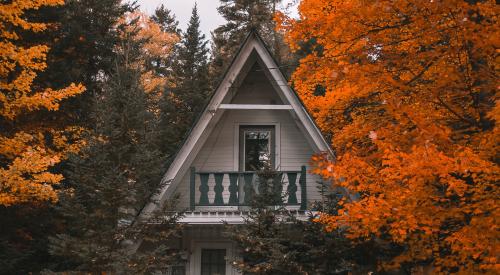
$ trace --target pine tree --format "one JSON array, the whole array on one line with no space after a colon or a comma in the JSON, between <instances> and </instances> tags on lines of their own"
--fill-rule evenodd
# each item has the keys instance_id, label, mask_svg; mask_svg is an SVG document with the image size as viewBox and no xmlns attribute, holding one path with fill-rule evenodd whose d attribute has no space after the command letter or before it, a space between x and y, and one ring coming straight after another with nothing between
<instances>
[{"instance_id":1,"label":"pine tree","mask_svg":"<svg viewBox=\"0 0 500 275\"><path fill-rule=\"evenodd\" d=\"M137 7L120 0L103 0L99 1L89 0L67 0L63 6L45 8L38 13L30 14L36 21L51 22L51 31L41 35L32 35L29 41L38 41L51 47L47 57L48 69L36 80L43 85L49 84L58 87L63 87L74 81L81 83L86 87L86 92L62 105L61 109L65 113L64 119L83 126L89 126L93 123L87 111L92 105L92 99L94 95L100 93L100 83L102 76L111 73L115 54L113 49L118 40L116 29L117 22L126 12L133 10Z\"/></svg>"},{"instance_id":2,"label":"pine tree","mask_svg":"<svg viewBox=\"0 0 500 275\"><path fill-rule=\"evenodd\" d=\"M179 22L176 19L175 15L167 8L162 4L156 8L153 15L151 16L151 20L160 26L161 31L175 36L180 41L181 31L178 27ZM157 75L162 76L169 79L173 81L174 78L173 73L173 69L172 67L175 60L176 51L174 50L168 55L159 56L153 60L149 61L152 67ZM169 83L163 88L168 89L172 88L176 84Z\"/></svg>"},{"instance_id":3,"label":"pine tree","mask_svg":"<svg viewBox=\"0 0 500 275\"><path fill-rule=\"evenodd\" d=\"M192 14L186 32L183 33L181 42L176 51L176 59L173 66L174 80L176 84L175 88L165 90L163 97L161 112L161 128L163 132L162 136L164 148L167 155L173 154L178 147L184 136L193 123L197 115L201 111L210 92L210 85L208 75L208 55L207 42L204 35L200 30L200 20L196 4L192 10Z\"/></svg>"},{"instance_id":4,"label":"pine tree","mask_svg":"<svg viewBox=\"0 0 500 275\"><path fill-rule=\"evenodd\" d=\"M215 81L219 81L241 44L248 33L253 30L258 32L267 45L271 46L271 50L275 57L280 61L282 56L284 56L287 48L283 41L282 35L276 32L273 18L278 6L282 0L220 0L221 4L218 8L218 12L223 16L227 23L216 28L213 33L211 72Z\"/></svg>"},{"instance_id":5,"label":"pine tree","mask_svg":"<svg viewBox=\"0 0 500 275\"><path fill-rule=\"evenodd\" d=\"M89 134L88 145L81 154L73 156L69 161L68 180L71 190L61 197L58 212L65 228L64 234L59 234L51 240L51 253L64 258L65 262L55 269L98 273L102 272L123 273L143 273L162 267L176 260L175 249L162 245L161 241L172 237L177 233L179 228L176 224L178 215L169 216L165 222L157 226L151 225L146 222L133 222L141 209L158 186L163 168L163 159L156 145L156 129L157 119L148 106L148 97L141 83L141 72L136 64L141 55L142 43L135 40L133 34L126 36L120 44L114 71L104 83L103 93L97 96L92 114L96 125ZM130 253L129 240L143 239L147 235L149 241L160 241L153 250L139 250L135 253Z\"/></svg>"},{"instance_id":6,"label":"pine tree","mask_svg":"<svg viewBox=\"0 0 500 275\"><path fill-rule=\"evenodd\" d=\"M67 87L73 82L82 83L87 90L83 93L59 102L59 112L40 110L33 112L23 111L19 120L14 123L0 122L1 134L11 135L14 130L28 132L45 143L53 150L53 146L58 143L58 136L51 136L55 129L62 129L70 125L90 125L87 110L91 103L92 94L96 93L100 73L109 71L114 54L112 49L116 39L113 27L117 19L128 9L127 5L122 5L119 0L91 1L87 0L47 1L2 1L2 11L25 12L17 18L23 18L29 22L46 23L47 30L42 32L19 31L19 39L15 44L26 49L38 45L47 45L44 59L40 58L47 66L44 71L39 71L33 81L33 87L40 91L44 87L59 89ZM21 274L36 273L45 268L50 268L56 259L48 254L47 248L48 242L47 237L61 229L54 217L53 204L48 202L36 202L32 198L25 203L10 207L0 209L0 274ZM65 167L65 159L61 157L61 162L48 161L44 163L50 166L49 172L58 176ZM18 163L30 163L36 165L36 156L31 154L26 161L18 161ZM16 148L30 149L38 147L33 139L30 146L18 144ZM48 98L49 94L45 94L33 103L41 103L43 97ZM4 5L22 7L22 9L12 9ZM35 4L39 9L25 9ZM17 56L24 59L28 54L18 54ZM74 141L70 138L60 145ZM13 19L17 17L7 16L3 19ZM45 191L44 196L55 193ZM55 3L59 5L40 6ZM64 94L58 91L58 98ZM2 163L2 167L7 167L6 163ZM44 183L44 188L51 186ZM1 162L8 160L2 157ZM53 189L58 190L59 184ZM7 149L0 152L7 153ZM8 54L9 50L2 52ZM20 169L14 169L21 173Z\"/></svg>"},{"instance_id":7,"label":"pine tree","mask_svg":"<svg viewBox=\"0 0 500 275\"><path fill-rule=\"evenodd\" d=\"M166 32L175 33L179 35L180 35L181 31L178 27L179 22L176 19L175 15L167 8L162 4L156 8L153 15L151 17L153 21L160 25L163 31Z\"/></svg>"},{"instance_id":8,"label":"pine tree","mask_svg":"<svg viewBox=\"0 0 500 275\"><path fill-rule=\"evenodd\" d=\"M281 173L268 168L258 172L258 192L253 194L250 209L243 225L238 226L226 225L227 235L236 243L240 250L240 259L234 259L233 265L238 269L246 274L340 274L352 269L356 260L353 247L339 231L326 231L323 225L314 221L317 216L311 215L305 220L298 219L295 213L288 211L281 193L283 183ZM312 209L329 212L336 211L336 202L339 197L329 191L325 196L325 201ZM322 209L316 209L319 205Z\"/></svg>"}]
</instances>

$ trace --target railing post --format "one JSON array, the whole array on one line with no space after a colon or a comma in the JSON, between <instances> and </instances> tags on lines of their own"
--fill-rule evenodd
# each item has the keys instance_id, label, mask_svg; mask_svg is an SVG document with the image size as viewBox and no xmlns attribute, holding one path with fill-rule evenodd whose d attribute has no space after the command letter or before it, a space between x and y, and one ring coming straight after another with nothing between
<instances>
[{"instance_id":1,"label":"railing post","mask_svg":"<svg viewBox=\"0 0 500 275\"><path fill-rule=\"evenodd\" d=\"M196 168L192 167L190 169L190 210L193 211L195 210L195 180L196 176L195 169Z\"/></svg>"},{"instance_id":2,"label":"railing post","mask_svg":"<svg viewBox=\"0 0 500 275\"><path fill-rule=\"evenodd\" d=\"M307 194L306 177L307 175L306 166L302 166L301 169L301 174L299 179L299 183L301 187L301 204L300 209L303 210L307 210Z\"/></svg>"},{"instance_id":3,"label":"railing post","mask_svg":"<svg viewBox=\"0 0 500 275\"><path fill-rule=\"evenodd\" d=\"M239 174L237 173L229 173L230 184L228 188L230 193L228 204L231 205L238 205L238 182Z\"/></svg>"},{"instance_id":4,"label":"railing post","mask_svg":"<svg viewBox=\"0 0 500 275\"><path fill-rule=\"evenodd\" d=\"M201 205L205 206L209 205L209 201L208 194L209 189L208 182L210 173L199 173L200 177L200 185L199 189L200 193L199 205Z\"/></svg>"},{"instance_id":5,"label":"railing post","mask_svg":"<svg viewBox=\"0 0 500 275\"><path fill-rule=\"evenodd\" d=\"M293 172L289 172L288 174L287 172L288 182L288 186L287 191L288 195L288 199L287 203L291 205L296 204L297 204L297 198L296 194L297 188L296 184L297 174L296 172L292 173Z\"/></svg>"},{"instance_id":6,"label":"railing post","mask_svg":"<svg viewBox=\"0 0 500 275\"><path fill-rule=\"evenodd\" d=\"M245 184L244 187L244 205L250 205L252 201L254 191L253 184L254 173L244 173L243 176Z\"/></svg>"},{"instance_id":7,"label":"railing post","mask_svg":"<svg viewBox=\"0 0 500 275\"><path fill-rule=\"evenodd\" d=\"M214 187L215 196L213 204L217 206L220 206L224 205L223 197L223 193L224 189L222 182L223 183L224 174L222 173L214 173L215 186Z\"/></svg>"}]
</instances>

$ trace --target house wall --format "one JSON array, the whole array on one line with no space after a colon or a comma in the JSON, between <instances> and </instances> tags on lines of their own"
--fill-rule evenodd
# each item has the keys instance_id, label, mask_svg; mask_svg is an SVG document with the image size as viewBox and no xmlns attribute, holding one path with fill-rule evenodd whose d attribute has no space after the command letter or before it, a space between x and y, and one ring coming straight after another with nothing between
<instances>
[{"instance_id":1,"label":"house wall","mask_svg":"<svg viewBox=\"0 0 500 275\"><path fill-rule=\"evenodd\" d=\"M271 84L261 68L256 62L251 68L250 71L242 83L239 87L231 88L229 97L233 92L234 94L231 100L231 103L236 104L284 104L280 97L274 90Z\"/></svg>"},{"instance_id":2,"label":"house wall","mask_svg":"<svg viewBox=\"0 0 500 275\"><path fill-rule=\"evenodd\" d=\"M192 165L198 171L238 171L238 159L239 141L237 133L239 124L259 124L263 125L276 124L277 139L276 158L279 170L300 170L302 165L306 165L309 171L309 164L313 151L311 147L296 125L288 111L264 110L228 110L225 114L208 139L196 157ZM188 171L183 177L176 191L180 196L179 208L184 209L189 207L189 196L190 176ZM317 188L317 182L320 178L315 175L308 174L306 179L307 187L308 201L320 200L321 198ZM224 190L224 199L226 203L229 196L228 187L229 183L226 175L223 182ZM214 181L211 175L209 182L210 191L208 200L212 201L214 196L213 189ZM199 200L199 191L196 189L196 199ZM199 177L196 176L197 186L199 186ZM300 192L298 192L296 197L300 198Z\"/></svg>"},{"instance_id":3,"label":"house wall","mask_svg":"<svg viewBox=\"0 0 500 275\"><path fill-rule=\"evenodd\" d=\"M226 275L239 275L241 273L233 267L230 262L238 259L238 247L224 235L224 229L223 225L209 225L201 226L186 226L182 235L182 248L187 254L186 258L187 262L185 266L186 274L201 274L201 249L226 249Z\"/></svg>"},{"instance_id":4,"label":"house wall","mask_svg":"<svg viewBox=\"0 0 500 275\"><path fill-rule=\"evenodd\" d=\"M288 110L226 110L222 117L195 158L191 166L195 167L196 171L212 172L221 171L238 171L239 149L239 125L274 125L276 133L276 169L284 171L299 171L302 165L306 165L309 171L310 158L315 153L305 137L298 128L296 123ZM257 66L253 66L249 74L238 88L230 95L232 98L231 103L238 104L284 104L280 98L271 86L263 72ZM179 209L185 209L189 207L190 182L190 175L189 171L184 174L180 183L174 193L178 193L180 197ZM307 196L309 202L321 199L317 186L318 176L308 174L306 179L307 185ZM226 174L223 181L224 191L224 202L228 202L229 194L229 180ZM212 202L214 196L213 187L215 183L212 174L209 180L209 201ZM199 201L199 188L200 180L197 175L196 180L196 200ZM300 187L297 179L296 183L298 187L297 197L300 201ZM285 185L287 180L285 175Z\"/></svg>"}]
</instances>

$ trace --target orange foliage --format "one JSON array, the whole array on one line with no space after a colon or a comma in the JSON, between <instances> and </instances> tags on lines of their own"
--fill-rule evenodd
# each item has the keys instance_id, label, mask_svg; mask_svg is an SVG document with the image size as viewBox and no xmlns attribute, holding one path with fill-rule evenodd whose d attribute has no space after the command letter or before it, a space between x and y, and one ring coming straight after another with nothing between
<instances>
[{"instance_id":1,"label":"orange foliage","mask_svg":"<svg viewBox=\"0 0 500 275\"><path fill-rule=\"evenodd\" d=\"M403 245L406 249L396 257L379 265L383 269L398 268L403 264L433 263L436 272L498 271L499 265L499 189L500 99L498 95L498 53L500 34L497 20L500 8L493 0L475 1L455 0L415 1L393 0L372 1L358 0L302 0L299 7L300 19L294 20L278 14L277 20L286 32L289 44L296 50L308 46L309 52L293 75L293 84L323 132L330 135L337 159L332 161L320 156L314 157L315 171L350 191L353 199L344 198L342 212L333 216L324 215L318 220L331 229L345 227L349 238L360 241L371 239Z\"/></svg>"},{"instance_id":2,"label":"orange foliage","mask_svg":"<svg viewBox=\"0 0 500 275\"><path fill-rule=\"evenodd\" d=\"M77 150L79 144L69 142L81 130L77 128L71 128L60 130L44 127L35 127L32 120L29 126L22 125L23 117L42 109L53 111L58 110L60 102L64 99L81 93L85 89L80 85L71 84L68 88L57 90L46 88L34 87L33 83L38 73L46 68L45 58L48 50L48 46L38 45L27 47L20 46L18 42L22 42L22 37L18 34L19 30L26 31L38 32L46 30L46 24L29 22L25 18L24 14L26 10L35 9L49 5L60 5L65 2L61 0L14 0L7 4L0 4L0 120L5 127L0 134L0 158L2 162L0 169L0 205L7 206L20 203L40 201L54 201L58 198L53 186L62 180L62 175L50 172L51 168L62 160L67 153ZM46 141L50 137L50 144Z\"/></svg>"},{"instance_id":3,"label":"orange foliage","mask_svg":"<svg viewBox=\"0 0 500 275\"><path fill-rule=\"evenodd\" d=\"M140 53L141 57L136 59L137 60L134 64L130 64L132 67L141 71L141 83L144 88L146 93L151 94L154 98L159 99L161 92L166 85L172 86L172 80L167 77L156 73L152 64L157 60L166 58L172 54L175 44L180 41L177 33L170 33L162 31L161 27L147 15L139 11L128 13L120 20L119 24L125 24L126 28L120 33L122 39L132 35L132 39L136 41L145 41ZM121 52L125 51L129 45L119 45L117 50Z\"/></svg>"}]
</instances>

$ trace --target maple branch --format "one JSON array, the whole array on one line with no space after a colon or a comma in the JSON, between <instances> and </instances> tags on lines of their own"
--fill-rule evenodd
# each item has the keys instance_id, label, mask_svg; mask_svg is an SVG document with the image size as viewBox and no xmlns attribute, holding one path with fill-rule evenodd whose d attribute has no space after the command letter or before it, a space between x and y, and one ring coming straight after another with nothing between
<instances>
[{"instance_id":1,"label":"maple branch","mask_svg":"<svg viewBox=\"0 0 500 275\"><path fill-rule=\"evenodd\" d=\"M434 63L439 60L439 57L436 57L428 63L420 72L407 82L406 81L405 85L410 85L415 81L419 79L425 72L427 72Z\"/></svg>"},{"instance_id":2,"label":"maple branch","mask_svg":"<svg viewBox=\"0 0 500 275\"><path fill-rule=\"evenodd\" d=\"M436 96L439 102L438 105L440 105L447 109L449 111L454 115L460 119L464 121L473 126L479 127L480 126L477 121L473 120L461 115L452 108L442 100L442 98L438 95Z\"/></svg>"}]
</instances>

